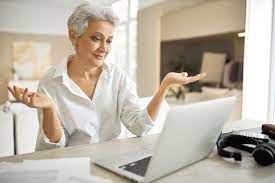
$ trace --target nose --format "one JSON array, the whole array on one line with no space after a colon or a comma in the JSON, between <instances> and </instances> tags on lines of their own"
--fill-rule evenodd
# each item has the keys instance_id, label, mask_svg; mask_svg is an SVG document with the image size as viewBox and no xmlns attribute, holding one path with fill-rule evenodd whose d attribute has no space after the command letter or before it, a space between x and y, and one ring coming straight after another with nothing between
<instances>
[{"instance_id":1,"label":"nose","mask_svg":"<svg viewBox=\"0 0 275 183\"><path fill-rule=\"evenodd\" d=\"M102 41L99 48L101 49L99 49L100 51L105 53L106 52L108 51L108 46L106 42L104 41L103 43Z\"/></svg>"}]
</instances>

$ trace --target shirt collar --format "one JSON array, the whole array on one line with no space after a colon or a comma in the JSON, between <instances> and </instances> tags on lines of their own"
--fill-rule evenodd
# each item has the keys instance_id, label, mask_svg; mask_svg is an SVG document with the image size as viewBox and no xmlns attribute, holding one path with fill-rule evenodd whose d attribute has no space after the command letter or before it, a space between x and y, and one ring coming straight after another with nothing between
<instances>
[{"instance_id":1,"label":"shirt collar","mask_svg":"<svg viewBox=\"0 0 275 183\"><path fill-rule=\"evenodd\" d=\"M56 65L56 70L53 78L60 77L58 76L62 77L62 81L65 86L74 94L81 97L89 100L90 102L90 98L78 87L76 85L69 77L67 71L67 63L71 60L72 56L69 56L68 59L67 59L57 66ZM93 97L95 98L102 93L105 87L105 86L108 82L110 75L110 64L108 63L104 63L102 68L103 68L102 72L99 78L94 95Z\"/></svg>"}]
</instances>

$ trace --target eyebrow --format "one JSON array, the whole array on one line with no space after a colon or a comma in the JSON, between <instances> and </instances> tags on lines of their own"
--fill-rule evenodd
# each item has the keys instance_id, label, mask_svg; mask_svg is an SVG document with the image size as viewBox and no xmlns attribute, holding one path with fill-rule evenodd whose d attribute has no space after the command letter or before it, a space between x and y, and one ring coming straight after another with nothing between
<instances>
[{"instance_id":1,"label":"eyebrow","mask_svg":"<svg viewBox=\"0 0 275 183\"><path fill-rule=\"evenodd\" d=\"M105 37L104 34L103 34L100 32L95 32L91 34L94 35L99 35ZM113 34L112 36L109 36L109 38L113 38Z\"/></svg>"}]
</instances>

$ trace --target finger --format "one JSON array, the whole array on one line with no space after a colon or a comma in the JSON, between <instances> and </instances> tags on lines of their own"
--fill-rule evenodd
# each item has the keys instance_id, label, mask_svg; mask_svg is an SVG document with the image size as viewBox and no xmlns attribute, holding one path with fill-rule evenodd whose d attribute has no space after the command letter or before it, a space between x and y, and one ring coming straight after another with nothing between
<instances>
[{"instance_id":1,"label":"finger","mask_svg":"<svg viewBox=\"0 0 275 183\"><path fill-rule=\"evenodd\" d=\"M204 76L205 78L205 74L197 74L197 75L190 77L187 78L187 83L190 83L195 82L203 78Z\"/></svg>"},{"instance_id":2,"label":"finger","mask_svg":"<svg viewBox=\"0 0 275 183\"><path fill-rule=\"evenodd\" d=\"M185 72L180 73L182 74L182 77L187 77L189 75L187 74L189 73Z\"/></svg>"},{"instance_id":3,"label":"finger","mask_svg":"<svg viewBox=\"0 0 275 183\"><path fill-rule=\"evenodd\" d=\"M188 77L186 83L187 84L197 81L197 80L199 80L194 77Z\"/></svg>"},{"instance_id":4,"label":"finger","mask_svg":"<svg viewBox=\"0 0 275 183\"><path fill-rule=\"evenodd\" d=\"M33 93L30 98L30 106L35 107L35 102L37 98L37 97L36 93Z\"/></svg>"},{"instance_id":5,"label":"finger","mask_svg":"<svg viewBox=\"0 0 275 183\"><path fill-rule=\"evenodd\" d=\"M15 97L17 100L22 101L22 93L21 95L17 87L14 85L14 89Z\"/></svg>"},{"instance_id":6,"label":"finger","mask_svg":"<svg viewBox=\"0 0 275 183\"><path fill-rule=\"evenodd\" d=\"M28 90L27 95L29 97L31 97L32 96L34 92L32 92Z\"/></svg>"},{"instance_id":7,"label":"finger","mask_svg":"<svg viewBox=\"0 0 275 183\"><path fill-rule=\"evenodd\" d=\"M196 74L202 78L206 76L208 74L206 73L205 73Z\"/></svg>"},{"instance_id":8,"label":"finger","mask_svg":"<svg viewBox=\"0 0 275 183\"><path fill-rule=\"evenodd\" d=\"M21 88L16 86L16 88L20 95L21 93L22 97L25 91L25 88ZM34 93L29 91L28 91L27 94L28 98L29 97Z\"/></svg>"},{"instance_id":9,"label":"finger","mask_svg":"<svg viewBox=\"0 0 275 183\"><path fill-rule=\"evenodd\" d=\"M28 94L28 88L26 88L23 94L22 100L24 104L29 105L29 102L27 94Z\"/></svg>"},{"instance_id":10,"label":"finger","mask_svg":"<svg viewBox=\"0 0 275 183\"><path fill-rule=\"evenodd\" d=\"M11 86L7 86L8 90L11 92L14 97L15 95L13 88Z\"/></svg>"},{"instance_id":11,"label":"finger","mask_svg":"<svg viewBox=\"0 0 275 183\"><path fill-rule=\"evenodd\" d=\"M199 80L205 77L206 77L207 74L205 73L201 73L197 75L198 79Z\"/></svg>"},{"instance_id":12,"label":"finger","mask_svg":"<svg viewBox=\"0 0 275 183\"><path fill-rule=\"evenodd\" d=\"M25 88L23 88L16 86L17 89L19 93L23 94L25 92Z\"/></svg>"}]
</instances>

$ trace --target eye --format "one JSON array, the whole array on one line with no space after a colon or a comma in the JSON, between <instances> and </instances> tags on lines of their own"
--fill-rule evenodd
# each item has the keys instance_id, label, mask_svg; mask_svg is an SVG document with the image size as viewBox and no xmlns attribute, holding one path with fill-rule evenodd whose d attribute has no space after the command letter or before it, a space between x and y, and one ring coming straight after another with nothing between
<instances>
[{"instance_id":1,"label":"eye","mask_svg":"<svg viewBox=\"0 0 275 183\"><path fill-rule=\"evenodd\" d=\"M112 40L110 39L106 41L108 43L106 44L111 44L112 42Z\"/></svg>"},{"instance_id":2,"label":"eye","mask_svg":"<svg viewBox=\"0 0 275 183\"><path fill-rule=\"evenodd\" d=\"M91 39L93 41L98 42L96 41L101 41L101 38L98 36L92 36Z\"/></svg>"}]
</instances>

